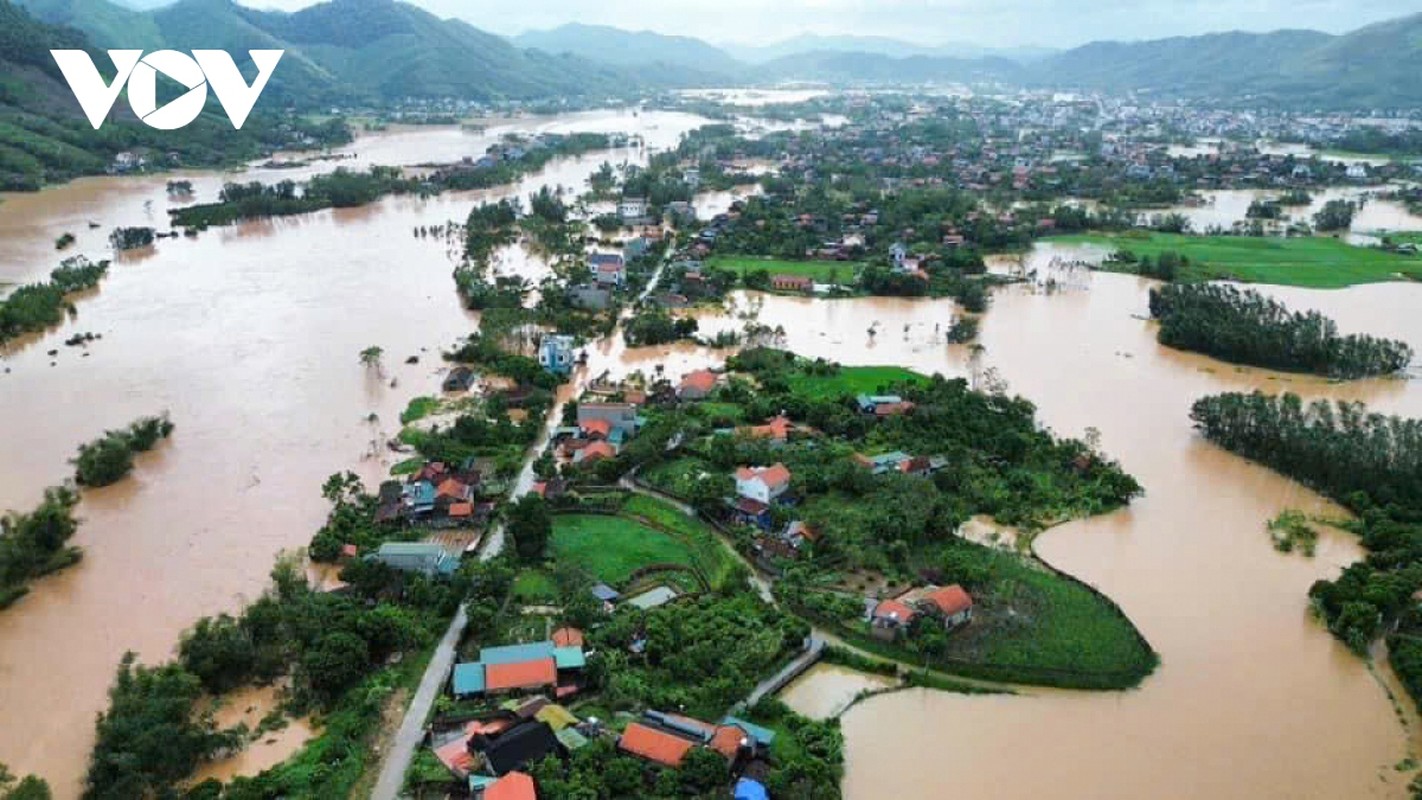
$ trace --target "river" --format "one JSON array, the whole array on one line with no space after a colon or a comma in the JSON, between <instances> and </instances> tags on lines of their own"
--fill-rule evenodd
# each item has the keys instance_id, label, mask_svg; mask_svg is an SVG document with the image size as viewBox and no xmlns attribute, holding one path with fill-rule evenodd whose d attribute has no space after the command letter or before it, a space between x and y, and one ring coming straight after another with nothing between
<instances>
[{"instance_id":1,"label":"river","mask_svg":"<svg viewBox=\"0 0 1422 800\"><path fill-rule=\"evenodd\" d=\"M601 161L642 161L647 150L632 148L561 161L507 189L444 195L433 199L392 198L364 207L213 229L194 239L161 240L154 249L120 257L99 289L78 300L78 319L4 354L0 369L0 508L26 509L73 472L67 463L80 443L142 415L168 410L178 429L156 452L140 457L131 479L84 495L75 542L86 552L80 565L35 583L31 594L0 616L0 763L48 778L59 797L76 796L93 736L93 723L121 654L131 648L149 663L169 656L182 630L202 615L234 610L263 591L275 555L307 543L327 511L319 486L331 472L353 468L373 487L393 459L381 443L398 429L398 415L410 398L437 389L442 364L437 351L474 330L478 317L463 310L455 293L448 247L441 240L414 238L413 227L464 219L475 203L513 193L526 196L545 183L579 187ZM107 232L116 225L166 223L168 177L90 178L34 194L6 196L0 208L0 282L37 280L58 261L52 241L67 230L79 237L71 252L103 256ZM681 113L612 111L522 120L475 134L447 127L365 136L344 150L357 158L285 170L253 169L242 180L296 179L340 165L411 164L476 155L505 131L623 131L642 135L648 149L666 148L704 120ZM198 201L213 199L226 174L190 174ZM374 344L386 352L382 376L359 365L358 352ZM61 343L78 330L104 335L83 353Z\"/></svg>"},{"instance_id":2,"label":"river","mask_svg":"<svg viewBox=\"0 0 1422 800\"><path fill-rule=\"evenodd\" d=\"M327 474L350 466L373 483L392 459L380 446L409 397L432 390L440 370L438 348L471 331L477 319L457 303L446 244L411 236L413 227L463 219L475 202L548 184L579 185L604 154L558 163L508 190L384 200L371 206L215 230L120 259L100 289L79 301L79 318L5 356L0 375L0 508L27 508L71 471L66 462L78 443L140 415L167 409L178 426L174 436L115 487L85 493L77 542L87 553L81 565L44 580L0 621L0 762L48 777L60 798L75 795L113 666L126 648L153 662L170 654L180 631L200 615L234 609L263 590L274 554L305 544L326 513L318 487ZM1039 553L1115 598L1162 654L1162 668L1134 692L1102 694L1030 690L1020 695L967 696L911 690L867 700L844 716L848 758L845 792L849 798L1184 797L1401 797L1407 777L1390 766L1416 750L1378 681L1307 615L1305 590L1361 554L1349 536L1325 535L1314 559L1274 552L1263 523L1285 507L1332 508L1313 492L1207 445L1191 431L1186 414L1192 399L1210 392L1259 386L1364 399L1382 410L1422 417L1422 390L1416 382L1368 381L1343 386L1231 367L1159 347L1143 321L1147 282L1127 275L1091 274L1080 288L1049 295L1023 286L1000 290L982 324L983 362L1039 406L1044 422L1065 435L1098 427L1104 448L1141 480L1149 494L1122 512L1060 527L1039 537ZM877 298L835 302L740 295L765 324L784 326L788 348L853 364L903 364L926 372L969 373L969 350L942 342L954 314L951 302ZM0 204L0 281L30 281L54 265L53 239L68 229L80 237L74 251L98 255L109 228L165 217L165 177L85 180ZM477 135L450 129L404 131L363 138L349 148L355 165L446 160L476 152L505 129L640 132L650 148L666 147L699 120L684 114L604 112L518 122ZM1331 313L1344 329L1404 338L1422 350L1422 286L1383 285L1328 292L1268 288L1286 302ZM672 377L725 356L688 344L628 350L619 339L590 346L590 373L664 370ZM371 344L387 351L383 376L359 366L356 354ZM86 356L59 343L77 330L103 333ZM211 198L223 175L193 174L199 199ZM321 162L298 170L253 170L266 181L335 166ZM725 316L702 315L703 332L742 324ZM630 148L607 159L640 160L646 153ZM1056 250L1048 246L1032 256L1043 267Z\"/></svg>"}]
</instances>

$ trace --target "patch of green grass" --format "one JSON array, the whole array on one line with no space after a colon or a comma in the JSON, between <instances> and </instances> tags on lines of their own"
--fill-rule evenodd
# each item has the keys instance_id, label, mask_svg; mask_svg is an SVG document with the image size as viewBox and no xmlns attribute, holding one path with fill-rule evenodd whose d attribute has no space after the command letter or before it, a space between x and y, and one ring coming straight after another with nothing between
<instances>
[{"instance_id":1,"label":"patch of green grass","mask_svg":"<svg viewBox=\"0 0 1422 800\"><path fill-rule=\"evenodd\" d=\"M845 394L856 395L863 393L874 394L882 387L903 382L917 382L926 380L923 376L903 367L891 366L859 366L855 367L841 367L835 375L829 376L812 374L802 371L798 371L788 376L787 380L794 393L811 399L833 399Z\"/></svg>"},{"instance_id":2,"label":"patch of green grass","mask_svg":"<svg viewBox=\"0 0 1422 800\"><path fill-rule=\"evenodd\" d=\"M666 493L680 497L688 496L694 483L702 479L703 474L713 472L715 468L701 458L688 456L656 464L642 471L641 478L653 486Z\"/></svg>"},{"instance_id":3,"label":"patch of green grass","mask_svg":"<svg viewBox=\"0 0 1422 800\"><path fill-rule=\"evenodd\" d=\"M438 410L440 406L440 400L434 397L422 396L412 399L405 410L400 414L400 421L402 425L408 425L426 417Z\"/></svg>"},{"instance_id":4,"label":"patch of green grass","mask_svg":"<svg viewBox=\"0 0 1422 800\"><path fill-rule=\"evenodd\" d=\"M558 590L552 578L547 572L537 569L525 569L516 576L513 588L514 597L520 602L526 604L543 604L555 602L558 598Z\"/></svg>"},{"instance_id":5,"label":"patch of green grass","mask_svg":"<svg viewBox=\"0 0 1422 800\"><path fill-rule=\"evenodd\" d=\"M690 546L674 537L626 518L596 515L560 515L554 518L552 545L554 555L560 561L578 564L602 581L615 585L622 583L638 568L660 563L692 564L693 558Z\"/></svg>"},{"instance_id":6,"label":"patch of green grass","mask_svg":"<svg viewBox=\"0 0 1422 800\"><path fill-rule=\"evenodd\" d=\"M418 471L425 462L424 457L412 457L398 462L391 467L390 472L391 476L396 476L411 475Z\"/></svg>"},{"instance_id":7,"label":"patch of green grass","mask_svg":"<svg viewBox=\"0 0 1422 800\"><path fill-rule=\"evenodd\" d=\"M676 534L692 551L695 566L702 570L713 586L719 586L724 578L730 574L736 562L736 557L728 544L711 528L699 518L687 516L678 509L654 498L641 495L632 495L626 501L623 511L646 519Z\"/></svg>"},{"instance_id":8,"label":"patch of green grass","mask_svg":"<svg viewBox=\"0 0 1422 800\"><path fill-rule=\"evenodd\" d=\"M1088 234L1057 237L1050 241L1066 244L1090 244L1130 250L1138 255L1156 256L1165 251L1174 251L1188 258L1192 263L1181 272L1184 280L1209 280L1220 279L1315 288L1341 288L1357 284L1405 280L1422 280L1422 258L1351 245L1342 240L1329 237L1280 238L1276 237L1204 236L1135 232L1120 235Z\"/></svg>"},{"instance_id":9,"label":"patch of green grass","mask_svg":"<svg viewBox=\"0 0 1422 800\"><path fill-rule=\"evenodd\" d=\"M744 412L741 406L735 403L712 401L705 401L696 404L695 408L699 410L705 419L713 421L723 420L736 423L744 422Z\"/></svg>"},{"instance_id":10,"label":"patch of green grass","mask_svg":"<svg viewBox=\"0 0 1422 800\"><path fill-rule=\"evenodd\" d=\"M715 256L708 260L708 266L729 270L742 275L755 270L764 269L773 276L781 274L808 277L820 283L848 283L852 281L858 270L863 266L862 262L813 260L803 261L795 261L747 256Z\"/></svg>"}]
</instances>

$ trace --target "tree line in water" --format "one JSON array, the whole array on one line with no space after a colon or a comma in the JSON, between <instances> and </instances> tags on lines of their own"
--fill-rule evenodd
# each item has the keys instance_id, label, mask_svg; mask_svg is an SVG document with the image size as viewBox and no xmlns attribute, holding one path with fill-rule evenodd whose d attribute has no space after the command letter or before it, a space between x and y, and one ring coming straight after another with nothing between
<instances>
[{"instance_id":1,"label":"tree line in water","mask_svg":"<svg viewBox=\"0 0 1422 800\"><path fill-rule=\"evenodd\" d=\"M74 293L97 286L108 270L109 261L92 262L80 255L64 260L61 265L51 272L49 281L21 286L0 302L0 343L27 333L41 331L63 321L66 312L73 313L74 309L66 298Z\"/></svg>"},{"instance_id":2,"label":"tree line in water","mask_svg":"<svg viewBox=\"0 0 1422 800\"><path fill-rule=\"evenodd\" d=\"M1255 292L1224 284L1189 284L1160 286L1150 291L1150 313L1161 322L1157 340L1166 346L1203 353L1230 362L1292 372L1304 372L1337 378L1352 379L1400 372L1412 361L1414 351L1404 342L1357 334L1340 336L1335 322L1317 311L1293 312L1281 303Z\"/></svg>"},{"instance_id":3,"label":"tree line in water","mask_svg":"<svg viewBox=\"0 0 1422 800\"><path fill-rule=\"evenodd\" d=\"M1393 666L1415 700L1422 700L1422 615L1413 596L1422 586L1422 421L1370 412L1363 404L1320 400L1306 406L1297 395L1270 396L1257 392L1251 394L1229 393L1203 398L1194 404L1191 415L1196 427L1211 441L1306 484L1350 509L1357 517L1342 525L1360 536L1369 556L1345 568L1337 580L1318 580L1309 590L1315 606L1331 632L1359 654L1366 655L1371 644L1385 632Z\"/></svg>"}]
</instances>

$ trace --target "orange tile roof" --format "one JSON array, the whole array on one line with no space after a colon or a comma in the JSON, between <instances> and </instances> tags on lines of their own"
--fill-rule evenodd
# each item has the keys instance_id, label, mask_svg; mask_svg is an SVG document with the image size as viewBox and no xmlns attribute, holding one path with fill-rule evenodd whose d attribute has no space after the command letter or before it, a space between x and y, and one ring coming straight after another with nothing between
<instances>
[{"instance_id":1,"label":"orange tile roof","mask_svg":"<svg viewBox=\"0 0 1422 800\"><path fill-rule=\"evenodd\" d=\"M611 429L611 425L609 421L604 419L592 419L581 424L582 430L589 435L599 434L605 437L610 434Z\"/></svg>"},{"instance_id":2,"label":"orange tile roof","mask_svg":"<svg viewBox=\"0 0 1422 800\"><path fill-rule=\"evenodd\" d=\"M552 632L551 639L556 646L561 647L577 646L581 647L584 643L584 636L582 631L573 627L562 627Z\"/></svg>"},{"instance_id":3,"label":"orange tile roof","mask_svg":"<svg viewBox=\"0 0 1422 800\"><path fill-rule=\"evenodd\" d=\"M895 617L900 624L908 624L917 613L910 607L896 600L886 600L881 602L875 607L874 614L875 618L884 618Z\"/></svg>"},{"instance_id":4,"label":"orange tile roof","mask_svg":"<svg viewBox=\"0 0 1422 800\"><path fill-rule=\"evenodd\" d=\"M582 461L586 462L590 460L604 458L612 458L616 456L616 451L610 443L603 441L598 441L590 444L582 450Z\"/></svg>"},{"instance_id":5,"label":"orange tile roof","mask_svg":"<svg viewBox=\"0 0 1422 800\"><path fill-rule=\"evenodd\" d=\"M463 498L467 490L467 486L463 483L453 478L449 478L438 484L437 495L457 499Z\"/></svg>"},{"instance_id":6,"label":"orange tile roof","mask_svg":"<svg viewBox=\"0 0 1422 800\"><path fill-rule=\"evenodd\" d=\"M488 664L485 668L485 681L486 691L498 691L512 689L526 689L555 685L557 680L556 664L552 658L502 664Z\"/></svg>"},{"instance_id":7,"label":"orange tile roof","mask_svg":"<svg viewBox=\"0 0 1422 800\"><path fill-rule=\"evenodd\" d=\"M763 482L772 487L788 483L791 477L789 469L782 463L778 463L765 469L760 473L760 477Z\"/></svg>"},{"instance_id":8,"label":"orange tile roof","mask_svg":"<svg viewBox=\"0 0 1422 800\"><path fill-rule=\"evenodd\" d=\"M448 512L449 517L465 517L472 516L473 512L473 503L464 502L462 503L454 503L450 505Z\"/></svg>"},{"instance_id":9,"label":"orange tile roof","mask_svg":"<svg viewBox=\"0 0 1422 800\"><path fill-rule=\"evenodd\" d=\"M681 388L690 388L699 390L704 392L708 392L715 387L717 380L716 374L708 370L699 370L691 373L684 377L681 383Z\"/></svg>"},{"instance_id":10,"label":"orange tile roof","mask_svg":"<svg viewBox=\"0 0 1422 800\"><path fill-rule=\"evenodd\" d=\"M754 438L770 438L780 441L786 440L793 425L791 421L783 416L778 416L765 424L751 427L748 433Z\"/></svg>"},{"instance_id":11,"label":"orange tile roof","mask_svg":"<svg viewBox=\"0 0 1422 800\"><path fill-rule=\"evenodd\" d=\"M537 795L533 778L526 773L514 771L508 773L484 790L483 800L536 800Z\"/></svg>"},{"instance_id":12,"label":"orange tile roof","mask_svg":"<svg viewBox=\"0 0 1422 800\"><path fill-rule=\"evenodd\" d=\"M770 467L741 467L736 470L735 476L738 480L745 481L757 477L768 486L772 487L788 483L791 477L789 469L782 463L777 463Z\"/></svg>"},{"instance_id":13,"label":"orange tile roof","mask_svg":"<svg viewBox=\"0 0 1422 800\"><path fill-rule=\"evenodd\" d=\"M449 769L462 777L468 775L473 767L474 759L468 748L466 738L457 738L435 750L436 758Z\"/></svg>"},{"instance_id":14,"label":"orange tile roof","mask_svg":"<svg viewBox=\"0 0 1422 800\"><path fill-rule=\"evenodd\" d=\"M466 735L471 737L480 734L492 735L502 732L511 726L511 720L504 718L499 718L488 721L484 721L476 720L469 722L465 729Z\"/></svg>"},{"instance_id":15,"label":"orange tile roof","mask_svg":"<svg viewBox=\"0 0 1422 800\"><path fill-rule=\"evenodd\" d=\"M925 600L934 604L944 614L950 616L972 608L974 602L970 594L959 585L955 584L937 590L925 596Z\"/></svg>"},{"instance_id":16,"label":"orange tile roof","mask_svg":"<svg viewBox=\"0 0 1422 800\"><path fill-rule=\"evenodd\" d=\"M741 740L746 737L746 733L740 728L733 726L720 726L707 746L729 759L734 759L739 751Z\"/></svg>"},{"instance_id":17,"label":"orange tile roof","mask_svg":"<svg viewBox=\"0 0 1422 800\"><path fill-rule=\"evenodd\" d=\"M665 766L678 767L686 755L694 746L692 742L635 722L628 725L618 742L618 747L627 752Z\"/></svg>"}]
</instances>

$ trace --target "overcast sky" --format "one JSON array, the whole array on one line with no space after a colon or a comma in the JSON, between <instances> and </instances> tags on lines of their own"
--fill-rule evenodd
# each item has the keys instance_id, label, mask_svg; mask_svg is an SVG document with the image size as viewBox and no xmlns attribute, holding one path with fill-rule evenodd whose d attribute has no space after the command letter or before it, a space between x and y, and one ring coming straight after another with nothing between
<instances>
[{"instance_id":1,"label":"overcast sky","mask_svg":"<svg viewBox=\"0 0 1422 800\"><path fill-rule=\"evenodd\" d=\"M884 35L926 44L966 42L992 46L1030 45L1064 47L1102 39L1142 39L1230 30L1266 31L1282 28L1309 28L1339 33L1384 19L1422 11L1420 0L1178 0L518 0L412 0L441 17L456 16L484 29L505 35L577 22L695 36L715 42L767 43L803 33ZM316 0L239 0L249 6L293 10L311 4Z\"/></svg>"}]
</instances>

